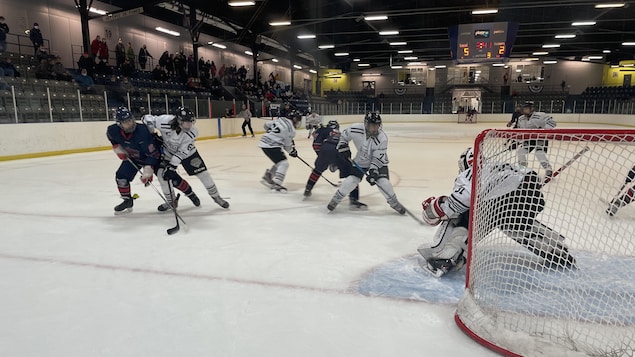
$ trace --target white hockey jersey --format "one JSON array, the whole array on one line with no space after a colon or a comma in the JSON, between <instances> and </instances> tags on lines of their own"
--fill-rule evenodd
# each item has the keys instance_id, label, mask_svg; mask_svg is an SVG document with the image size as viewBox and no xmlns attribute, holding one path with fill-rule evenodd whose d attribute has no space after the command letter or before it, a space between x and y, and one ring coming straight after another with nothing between
<instances>
[{"instance_id":1,"label":"white hockey jersey","mask_svg":"<svg viewBox=\"0 0 635 357\"><path fill-rule=\"evenodd\" d=\"M520 116L517 121L517 128L522 129L550 129L556 127L556 123L554 119L549 115L543 112L533 112L529 117L525 115Z\"/></svg>"},{"instance_id":2,"label":"white hockey jersey","mask_svg":"<svg viewBox=\"0 0 635 357\"><path fill-rule=\"evenodd\" d=\"M296 131L294 126L292 120L284 117L280 117L272 121L268 121L263 125L266 132L262 137L258 145L261 148L269 148L282 147L289 152L294 148L294 142L293 140L296 134Z\"/></svg>"},{"instance_id":3,"label":"white hockey jersey","mask_svg":"<svg viewBox=\"0 0 635 357\"><path fill-rule=\"evenodd\" d=\"M345 143L353 142L357 150L356 154L353 160L356 164L365 169L377 169L388 165L389 161L387 155L387 151L388 139L383 130L379 129L377 136L367 136L364 123L356 123L347 128L342 131L338 145L338 148Z\"/></svg>"},{"instance_id":4,"label":"white hockey jersey","mask_svg":"<svg viewBox=\"0 0 635 357\"><path fill-rule=\"evenodd\" d=\"M160 131L163 142L163 149L164 160L168 160L171 165L177 166L186 158L194 154L197 150L195 146L195 140L199 134L197 129L194 125L188 132L182 130L178 133L170 128L170 122L176 117L173 115L166 114L157 116L149 115L142 116L142 122L147 125L151 132L156 128Z\"/></svg>"},{"instance_id":5,"label":"white hockey jersey","mask_svg":"<svg viewBox=\"0 0 635 357\"><path fill-rule=\"evenodd\" d=\"M322 124L323 122L322 117L317 114L314 115L313 113L307 116L306 117L306 122L307 126L309 124L315 126L323 125Z\"/></svg>"}]
</instances>

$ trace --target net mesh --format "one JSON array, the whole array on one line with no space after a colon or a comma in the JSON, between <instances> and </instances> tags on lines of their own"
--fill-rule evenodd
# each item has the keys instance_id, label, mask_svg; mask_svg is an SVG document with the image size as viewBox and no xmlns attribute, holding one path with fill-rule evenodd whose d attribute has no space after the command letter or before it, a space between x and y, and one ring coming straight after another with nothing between
<instances>
[{"instance_id":1,"label":"net mesh","mask_svg":"<svg viewBox=\"0 0 635 357\"><path fill-rule=\"evenodd\" d=\"M505 354L535 355L539 351L551 355L634 356L635 347L635 203L628 205L623 200L613 217L607 213L612 201L632 195L635 182L624 184L635 163L635 131L613 130L596 131L592 130L490 130L479 135L475 144L475 153L466 290L457 308L456 319L459 326L478 341ZM497 195L496 190L505 185L498 175L498 167L508 164L538 179L539 197L532 190L516 191L520 196L509 197ZM537 152L546 143L548 166ZM526 160L519 156L520 149L527 146L535 148L526 155ZM527 169L517 165L524 160Z\"/></svg>"}]
</instances>

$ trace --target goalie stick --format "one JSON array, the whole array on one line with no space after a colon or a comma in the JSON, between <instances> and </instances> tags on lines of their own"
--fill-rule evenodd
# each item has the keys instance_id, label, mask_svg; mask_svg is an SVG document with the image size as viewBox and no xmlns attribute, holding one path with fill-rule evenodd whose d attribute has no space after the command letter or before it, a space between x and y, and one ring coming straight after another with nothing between
<instances>
[{"instance_id":1,"label":"goalie stick","mask_svg":"<svg viewBox=\"0 0 635 357\"><path fill-rule=\"evenodd\" d=\"M299 156L296 156L296 158L297 158L301 161L307 166L313 170L315 169L312 166ZM336 184L335 184L322 175L321 176L322 178L332 186L335 187L340 187Z\"/></svg>"},{"instance_id":2,"label":"goalie stick","mask_svg":"<svg viewBox=\"0 0 635 357\"><path fill-rule=\"evenodd\" d=\"M417 217L409 210L405 207L406 206L401 205L404 209L408 216L409 216L416 221L421 225L426 225L422 220ZM366 171L354 161L349 158L349 160L353 165L355 167L359 170L365 175L368 176L368 172ZM380 185L376 185L380 191L382 191L385 196L388 196L388 194Z\"/></svg>"}]
</instances>

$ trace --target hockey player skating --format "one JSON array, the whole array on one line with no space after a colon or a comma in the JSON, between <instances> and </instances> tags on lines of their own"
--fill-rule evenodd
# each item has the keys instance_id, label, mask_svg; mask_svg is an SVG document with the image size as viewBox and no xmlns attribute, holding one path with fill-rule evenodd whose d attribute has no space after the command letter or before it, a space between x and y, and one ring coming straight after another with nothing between
<instances>
[{"instance_id":1,"label":"hockey player skating","mask_svg":"<svg viewBox=\"0 0 635 357\"><path fill-rule=\"evenodd\" d=\"M517 122L517 128L522 129L551 129L556 127L556 122L551 116L543 112L535 112L533 102L526 102L522 107L522 116L518 117ZM553 173L553 170L546 156L548 144L548 140L536 140L535 139L523 141L519 147L517 152L519 164L523 166L528 166L527 154L533 150L541 165L545 170L545 175L550 177Z\"/></svg>"},{"instance_id":2,"label":"hockey player skating","mask_svg":"<svg viewBox=\"0 0 635 357\"><path fill-rule=\"evenodd\" d=\"M508 164L482 168L483 175L491 181L486 184L486 191L480 194L486 199L482 204L498 208L485 218L489 221L481 223L486 231L498 229L533 253L544 259L545 265L550 266L571 268L575 263L575 259L569 254L563 236L538 221L535 217L544 209L545 203L541 189L543 185L537 173L524 167L514 167ZM472 170L473 154L472 148L468 148L459 158L459 174L455 180L453 192L448 196L430 197L422 203L423 210L422 215L424 221L431 226L440 225L434 236L433 243L423 245L417 249L426 261L420 265L439 278L447 272L459 270L466 262L470 204L473 174ZM487 202L493 199L497 202Z\"/></svg>"},{"instance_id":3,"label":"hockey player skating","mask_svg":"<svg viewBox=\"0 0 635 357\"><path fill-rule=\"evenodd\" d=\"M321 176L324 171L328 168L334 171L339 168L340 178L344 178L349 176L354 168L348 158L344 160L341 159L337 148L341 134L339 130L339 123L334 120L330 120L327 125L316 130L314 135L313 148L317 155L315 162L315 166L308 179L304 193L304 197L309 197L314 186ZM349 194L350 202L350 208L363 210L367 209L367 205L363 203L359 202L359 190L356 186Z\"/></svg>"},{"instance_id":4,"label":"hockey player skating","mask_svg":"<svg viewBox=\"0 0 635 357\"><path fill-rule=\"evenodd\" d=\"M141 119L152 132L155 128L160 131L163 144L163 155L162 162L157 172L165 198L176 207L175 197L172 197L167 181L171 181L173 187L183 192L192 201L195 206L200 206L200 200L187 182L175 171L180 164L190 176L195 175L203 184L211 198L222 208L228 208L230 204L220 196L214 181L208 171L204 161L198 152L194 142L198 136L198 130L194 125L196 119L192 111L183 107L178 107L173 115L167 114L157 116L145 115ZM166 211L171 207L165 203L158 207L158 211Z\"/></svg>"},{"instance_id":5,"label":"hockey player skating","mask_svg":"<svg viewBox=\"0 0 635 357\"><path fill-rule=\"evenodd\" d=\"M372 185L377 185L389 205L400 214L405 214L406 210L398 201L392 185L389 180L387 149L388 139L382 128L382 120L380 115L376 113L367 113L363 123L354 124L342 131L339 142L337 146L341 160L351 160L351 154L349 142L353 141L357 150L355 158L351 162L353 167L327 206L328 210L333 211L343 198L356 188L366 174L366 180Z\"/></svg>"},{"instance_id":6,"label":"hockey player skating","mask_svg":"<svg viewBox=\"0 0 635 357\"><path fill-rule=\"evenodd\" d=\"M308 134L307 138L310 138L313 133L318 129L323 126L322 119L315 111L313 111L307 116L306 117L306 129L308 130Z\"/></svg>"},{"instance_id":7,"label":"hockey player skating","mask_svg":"<svg viewBox=\"0 0 635 357\"><path fill-rule=\"evenodd\" d=\"M131 193L130 183L141 168L142 171L141 180L145 185L149 184L152 180L155 169L158 166L160 157L160 143L145 125L137 125L133 116L127 108L123 107L118 107L115 114L116 124L110 125L107 129L107 137L111 143L114 151L122 161L115 175L118 190L124 202L114 207L115 214L131 212L133 207L133 199Z\"/></svg>"},{"instance_id":8,"label":"hockey player skating","mask_svg":"<svg viewBox=\"0 0 635 357\"><path fill-rule=\"evenodd\" d=\"M632 167L627 176L623 185L618 193L615 198L612 199L606 212L609 216L614 216L621 207L623 207L632 202L635 196L635 184L631 183L635 180L635 166ZM623 193L624 188L628 187L630 184L630 187Z\"/></svg>"},{"instance_id":9,"label":"hockey player skating","mask_svg":"<svg viewBox=\"0 0 635 357\"><path fill-rule=\"evenodd\" d=\"M288 160L282 149L285 149L291 157L297 157L298 154L293 140L296 134L296 128L301 124L301 117L299 113L295 112L289 114L291 118L283 117L279 117L276 119L265 123L264 128L266 132L262 137L258 145L262 149L265 154L274 164L271 168L266 170L262 178L261 183L275 191L284 192L288 190L282 185L289 166Z\"/></svg>"}]
</instances>

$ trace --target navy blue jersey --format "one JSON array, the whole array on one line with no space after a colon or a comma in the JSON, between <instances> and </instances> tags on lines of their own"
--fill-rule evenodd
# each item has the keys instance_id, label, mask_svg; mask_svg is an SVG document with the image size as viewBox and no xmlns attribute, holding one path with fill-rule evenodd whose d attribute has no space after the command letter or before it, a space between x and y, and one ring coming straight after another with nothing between
<instances>
[{"instance_id":1,"label":"navy blue jersey","mask_svg":"<svg viewBox=\"0 0 635 357\"><path fill-rule=\"evenodd\" d=\"M313 147L314 151L319 152L323 144L328 144L337 145L339 141L341 135L340 130L329 127L323 127L317 129L313 135L314 136Z\"/></svg>"},{"instance_id":2,"label":"navy blue jersey","mask_svg":"<svg viewBox=\"0 0 635 357\"><path fill-rule=\"evenodd\" d=\"M123 132L118 124L112 124L107 129L107 137L112 145L119 145L127 152L128 156L136 165L141 166L149 165L155 167L158 165L160 157L160 144L157 139L148 129L145 125L136 125L135 130L129 134Z\"/></svg>"}]
</instances>

